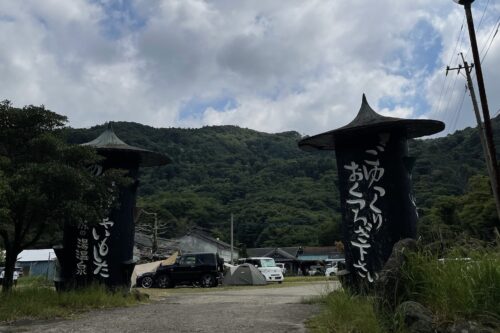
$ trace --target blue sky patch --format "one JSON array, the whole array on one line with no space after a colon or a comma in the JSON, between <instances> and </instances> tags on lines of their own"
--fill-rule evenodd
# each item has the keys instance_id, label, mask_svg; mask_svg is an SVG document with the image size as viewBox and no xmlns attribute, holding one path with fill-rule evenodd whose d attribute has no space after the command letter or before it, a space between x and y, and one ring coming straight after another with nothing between
<instances>
[{"instance_id":1,"label":"blue sky patch","mask_svg":"<svg viewBox=\"0 0 500 333\"><path fill-rule=\"evenodd\" d=\"M147 19L140 16L135 8L133 3L131 0L109 1L103 1L95 0L92 2L96 3L103 8L106 14L106 18L100 22L101 28L105 36L111 39L118 39L131 31L137 31L146 25Z\"/></svg>"},{"instance_id":2,"label":"blue sky patch","mask_svg":"<svg viewBox=\"0 0 500 333\"><path fill-rule=\"evenodd\" d=\"M182 106L179 115L179 119L200 118L203 114L204 111L208 108L212 108L218 111L222 111L232 109L238 106L238 102L233 98L228 96L209 100L204 100L196 98L196 97L191 99Z\"/></svg>"},{"instance_id":3,"label":"blue sky patch","mask_svg":"<svg viewBox=\"0 0 500 333\"><path fill-rule=\"evenodd\" d=\"M399 49L393 53L388 58L388 63L399 63L396 67L388 69L391 73L403 76L411 79L416 73L421 72L431 73L437 68L442 65L440 61L440 54L442 50L442 40L439 34L429 22L421 20L415 25L413 29L402 37L409 46L408 49Z\"/></svg>"},{"instance_id":4,"label":"blue sky patch","mask_svg":"<svg viewBox=\"0 0 500 333\"><path fill-rule=\"evenodd\" d=\"M0 13L0 21L7 22L15 22L16 20L16 18L12 16Z\"/></svg>"},{"instance_id":5,"label":"blue sky patch","mask_svg":"<svg viewBox=\"0 0 500 333\"><path fill-rule=\"evenodd\" d=\"M413 67L417 69L426 69L427 72L431 72L441 65L440 58L440 54L442 50L442 41L439 34L429 22L421 20L416 25L412 31L408 35L409 42L413 45L412 56L411 58Z\"/></svg>"},{"instance_id":6,"label":"blue sky patch","mask_svg":"<svg viewBox=\"0 0 500 333\"><path fill-rule=\"evenodd\" d=\"M415 113L413 117L417 117L430 111L430 106L426 99L419 94L418 95L405 97L402 101L397 101L393 98L389 96L385 96L380 99L378 104L381 109L387 108L389 110L393 110L398 107L402 107L413 108Z\"/></svg>"}]
</instances>

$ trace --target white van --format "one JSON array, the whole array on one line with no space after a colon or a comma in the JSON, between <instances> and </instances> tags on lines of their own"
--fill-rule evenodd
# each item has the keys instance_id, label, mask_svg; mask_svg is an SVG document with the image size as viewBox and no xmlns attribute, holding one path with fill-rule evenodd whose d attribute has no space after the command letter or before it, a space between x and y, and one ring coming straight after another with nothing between
<instances>
[{"instance_id":1,"label":"white van","mask_svg":"<svg viewBox=\"0 0 500 333\"><path fill-rule=\"evenodd\" d=\"M276 282L281 283L284 279L282 271L280 267L277 267L275 262L273 258L265 257L253 257L240 260L246 263L253 264L265 277L267 282Z\"/></svg>"},{"instance_id":2,"label":"white van","mask_svg":"<svg viewBox=\"0 0 500 333\"><path fill-rule=\"evenodd\" d=\"M339 269L339 264L344 264L345 266L345 259L327 259L329 260L327 263L327 267L325 271L325 276L335 276L337 273Z\"/></svg>"}]
</instances>

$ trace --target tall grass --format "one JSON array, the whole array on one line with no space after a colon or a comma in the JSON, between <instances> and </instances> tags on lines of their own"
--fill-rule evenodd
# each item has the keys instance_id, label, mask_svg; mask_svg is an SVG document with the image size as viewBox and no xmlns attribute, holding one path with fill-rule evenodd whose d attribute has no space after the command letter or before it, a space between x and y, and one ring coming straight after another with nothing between
<instances>
[{"instance_id":1,"label":"tall grass","mask_svg":"<svg viewBox=\"0 0 500 333\"><path fill-rule=\"evenodd\" d=\"M500 329L500 251L496 249L478 250L479 249L465 251L461 250L449 251L448 259L440 260L429 252L422 252L409 254L408 260L403 269L403 277L400 283L404 286L403 294L398 297L399 301L412 300L420 303L433 312L435 324L439 325L459 320L467 319L476 321L495 329ZM323 312L309 321L308 325L312 332L386 332L388 327L395 332L405 332L405 328L393 320L398 317L394 313L376 312L376 299L370 296L355 296L343 291L336 291L318 300L310 300L323 304ZM463 258L465 252L468 258Z\"/></svg>"},{"instance_id":2,"label":"tall grass","mask_svg":"<svg viewBox=\"0 0 500 333\"><path fill-rule=\"evenodd\" d=\"M379 323L375 314L373 304L373 298L362 296L355 296L343 291L335 291L321 300L324 304L324 308L321 314L311 319L308 323L308 327L313 333L336 332L376 333L384 332Z\"/></svg>"},{"instance_id":3,"label":"tall grass","mask_svg":"<svg viewBox=\"0 0 500 333\"><path fill-rule=\"evenodd\" d=\"M56 292L46 280L37 278L21 278L18 285L10 293L0 293L0 321L5 322L23 319L49 319L54 318L67 317L80 312L93 309L128 306L139 303L144 298L136 294L131 294L127 292L110 292L104 286L94 285L83 289L64 292Z\"/></svg>"},{"instance_id":4,"label":"tall grass","mask_svg":"<svg viewBox=\"0 0 500 333\"><path fill-rule=\"evenodd\" d=\"M435 315L438 321L447 321L464 318L500 320L500 255L498 251L475 251L468 252L467 258L462 258L458 252L447 256L451 259L440 260L428 253L420 253L411 255L404 271L404 284L406 288L407 298L421 303L430 309Z\"/></svg>"}]
</instances>

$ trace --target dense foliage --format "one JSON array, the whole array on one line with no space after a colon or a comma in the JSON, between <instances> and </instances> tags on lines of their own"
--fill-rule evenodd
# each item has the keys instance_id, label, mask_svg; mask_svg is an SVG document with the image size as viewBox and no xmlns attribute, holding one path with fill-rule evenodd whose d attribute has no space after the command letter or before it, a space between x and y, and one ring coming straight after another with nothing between
<instances>
[{"instance_id":1,"label":"dense foliage","mask_svg":"<svg viewBox=\"0 0 500 333\"><path fill-rule=\"evenodd\" d=\"M160 219L171 226L163 236L172 237L184 232L194 225L208 229L223 240L229 241L229 214L234 213L236 239L239 244L249 247L263 246L332 245L340 236L339 224L340 218L336 165L334 152L307 153L298 149L297 142L302 137L296 132L269 134L231 126L218 126L195 129L162 128L158 129L134 123L119 122L114 124L116 135L129 144L165 153L172 157L173 163L166 166L142 170L139 204L151 211L159 212ZM414 173L414 182L422 223L421 233L431 241L443 236L444 230L454 233L466 231L476 237L487 239L491 236L491 228L497 222L488 187L479 139L474 129L468 128L443 138L410 141L410 155L417 157ZM80 143L92 140L104 130L104 125L86 129L73 129L68 131L68 142ZM454 211L446 209L446 203L453 202ZM443 228L451 223L452 228Z\"/></svg>"},{"instance_id":2,"label":"dense foliage","mask_svg":"<svg viewBox=\"0 0 500 333\"><path fill-rule=\"evenodd\" d=\"M21 109L12 107L8 101L0 102L0 238L6 251L5 264L5 277L3 281L3 291L9 290L12 282L12 275L17 256L24 249L34 246L45 236L57 235L63 223L78 222L85 219L90 224L96 222L106 214L107 202L116 194L114 190L122 181L121 172L111 171L101 178L94 177L87 171L86 166L96 162L99 158L94 150L86 147L67 144L58 134L66 122L66 117L54 113L41 106L27 106Z\"/></svg>"}]
</instances>

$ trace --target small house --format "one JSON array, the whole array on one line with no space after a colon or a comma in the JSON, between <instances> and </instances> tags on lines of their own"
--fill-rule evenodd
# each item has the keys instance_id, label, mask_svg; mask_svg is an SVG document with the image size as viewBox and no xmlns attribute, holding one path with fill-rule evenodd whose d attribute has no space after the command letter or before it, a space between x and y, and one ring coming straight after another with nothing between
<instances>
[{"instance_id":1,"label":"small house","mask_svg":"<svg viewBox=\"0 0 500 333\"><path fill-rule=\"evenodd\" d=\"M171 239L158 238L158 252L159 258L155 259L167 258L174 252L179 250L181 254L188 253L206 252L217 253L226 262L230 262L231 258L231 245L224 242L211 236L207 233L199 229L194 229L179 238ZM137 232L135 234L135 254L137 257L144 258L148 257L148 253L151 253L151 246L152 248L151 238L141 233ZM238 252L239 248L233 247L233 260L236 261L239 257Z\"/></svg>"},{"instance_id":2,"label":"small house","mask_svg":"<svg viewBox=\"0 0 500 333\"><path fill-rule=\"evenodd\" d=\"M206 233L198 229L194 229L176 240L180 249L182 253L195 252L207 252L218 253L220 257L224 259L225 262L231 262L231 245L212 237ZM236 261L239 257L237 248L233 246L233 260Z\"/></svg>"},{"instance_id":3,"label":"small house","mask_svg":"<svg viewBox=\"0 0 500 333\"><path fill-rule=\"evenodd\" d=\"M23 271L23 276L43 276L49 279L53 279L55 271L56 256L53 249L32 249L28 250L24 250L18 255L16 263L16 267L21 267Z\"/></svg>"},{"instance_id":4,"label":"small house","mask_svg":"<svg viewBox=\"0 0 500 333\"><path fill-rule=\"evenodd\" d=\"M332 259L344 259L344 254L338 251L338 249L334 246L329 247L293 247L271 248L251 248L247 249L248 257L269 257L274 258L277 263L284 263L287 270L288 274L292 275L301 274L306 275L311 266L318 265L324 266L326 262Z\"/></svg>"}]
</instances>

